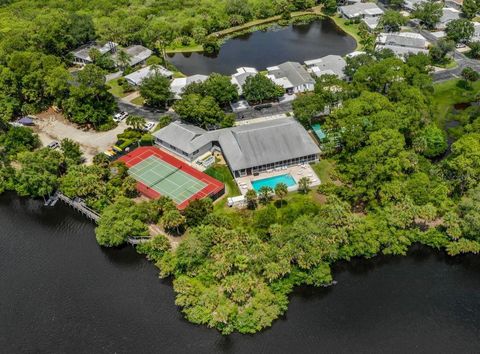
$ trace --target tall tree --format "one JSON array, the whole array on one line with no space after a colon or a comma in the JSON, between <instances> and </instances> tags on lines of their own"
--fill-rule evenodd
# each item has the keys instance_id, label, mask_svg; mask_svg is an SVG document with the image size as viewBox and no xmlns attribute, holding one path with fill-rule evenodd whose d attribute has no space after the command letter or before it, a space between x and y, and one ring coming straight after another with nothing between
<instances>
[{"instance_id":1,"label":"tall tree","mask_svg":"<svg viewBox=\"0 0 480 354\"><path fill-rule=\"evenodd\" d=\"M288 192L288 186L284 183L277 183L274 189L275 194L280 200L280 205L283 205L283 201Z\"/></svg>"},{"instance_id":2,"label":"tall tree","mask_svg":"<svg viewBox=\"0 0 480 354\"><path fill-rule=\"evenodd\" d=\"M420 19L423 24L430 29L436 28L435 27L440 20L443 12L443 5L434 1L430 0L430 1L419 3L421 4L416 4L412 15L416 18Z\"/></svg>"},{"instance_id":3,"label":"tall tree","mask_svg":"<svg viewBox=\"0 0 480 354\"><path fill-rule=\"evenodd\" d=\"M209 96L203 97L197 94L190 94L182 96L182 99L176 102L173 107L175 111L179 114L181 118L190 123L205 128L211 126L219 126L225 117L225 113L221 109L215 99Z\"/></svg>"},{"instance_id":4,"label":"tall tree","mask_svg":"<svg viewBox=\"0 0 480 354\"><path fill-rule=\"evenodd\" d=\"M126 124L135 130L139 131L142 130L146 123L146 121L144 117L137 115L129 115L126 120Z\"/></svg>"},{"instance_id":5,"label":"tall tree","mask_svg":"<svg viewBox=\"0 0 480 354\"><path fill-rule=\"evenodd\" d=\"M140 87L140 93L145 100L146 105L153 107L161 108L165 108L169 101L173 100L173 94L170 89L170 80L162 75L157 71L149 77L144 79Z\"/></svg>"},{"instance_id":6,"label":"tall tree","mask_svg":"<svg viewBox=\"0 0 480 354\"><path fill-rule=\"evenodd\" d=\"M447 35L447 38L457 43L466 43L470 40L474 33L474 26L472 22L466 19L459 19L451 21L447 25L445 31Z\"/></svg>"},{"instance_id":7,"label":"tall tree","mask_svg":"<svg viewBox=\"0 0 480 354\"><path fill-rule=\"evenodd\" d=\"M284 95L284 91L282 87L275 84L270 79L260 73L256 75L248 77L242 87L244 96L247 101L255 103L261 103L263 102L277 99Z\"/></svg>"},{"instance_id":8,"label":"tall tree","mask_svg":"<svg viewBox=\"0 0 480 354\"><path fill-rule=\"evenodd\" d=\"M379 23L381 27L384 31L389 32L395 32L400 31L401 26L404 26L407 22L407 18L400 13L400 12L393 10L387 10L382 16Z\"/></svg>"}]
</instances>

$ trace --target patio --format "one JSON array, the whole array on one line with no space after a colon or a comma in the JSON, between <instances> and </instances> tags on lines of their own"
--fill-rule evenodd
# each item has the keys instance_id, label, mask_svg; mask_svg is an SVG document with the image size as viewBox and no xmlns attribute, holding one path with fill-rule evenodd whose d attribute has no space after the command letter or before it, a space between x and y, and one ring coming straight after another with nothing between
<instances>
[{"instance_id":1,"label":"patio","mask_svg":"<svg viewBox=\"0 0 480 354\"><path fill-rule=\"evenodd\" d=\"M272 177L281 175L290 174L293 178L297 184L294 186L289 188L289 191L293 191L298 189L298 184L299 180L303 177L308 177L310 180L310 187L314 187L321 184L320 180L312 168L309 164L300 164L286 167L282 167L269 170L260 173L256 176L251 175L237 178L235 180L243 196L249 189L253 189L252 182L258 180Z\"/></svg>"}]
</instances>

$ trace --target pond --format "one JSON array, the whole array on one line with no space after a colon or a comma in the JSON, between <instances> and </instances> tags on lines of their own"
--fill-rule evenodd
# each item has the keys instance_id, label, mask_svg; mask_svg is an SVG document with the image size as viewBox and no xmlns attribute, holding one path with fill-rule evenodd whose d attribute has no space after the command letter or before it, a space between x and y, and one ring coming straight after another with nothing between
<instances>
[{"instance_id":1,"label":"pond","mask_svg":"<svg viewBox=\"0 0 480 354\"><path fill-rule=\"evenodd\" d=\"M174 304L174 294L170 280L159 280L156 268L130 246L117 249L102 249L96 244L92 224L60 203L54 208L44 208L41 202L18 198L10 194L0 196L0 345L3 353L274 353L348 352L357 353L400 352L478 353L480 348L480 257L472 255L452 258L423 247L414 247L407 257L380 257L337 264L332 268L337 285L327 288L300 287L293 292L287 313L270 328L255 335L232 335L224 338L217 331L188 323Z\"/></svg>"},{"instance_id":2,"label":"pond","mask_svg":"<svg viewBox=\"0 0 480 354\"><path fill-rule=\"evenodd\" d=\"M284 27L275 26L267 30L252 32L227 40L216 55L208 56L202 53L179 53L170 55L169 60L182 72L187 75L198 74L203 74L207 75L213 72L229 75L235 73L236 68L244 66L256 68L263 71L266 67L277 65L287 61L296 61L302 63L306 60L322 57L330 54L345 55L355 50L356 44L355 39L342 31L330 18L323 18L304 24L295 24Z\"/></svg>"}]
</instances>

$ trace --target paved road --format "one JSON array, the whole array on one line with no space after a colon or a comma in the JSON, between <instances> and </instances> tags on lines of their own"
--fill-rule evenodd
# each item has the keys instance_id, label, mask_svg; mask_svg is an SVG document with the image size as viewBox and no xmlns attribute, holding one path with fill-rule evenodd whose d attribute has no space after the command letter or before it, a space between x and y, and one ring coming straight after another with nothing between
<instances>
[{"instance_id":1,"label":"paved road","mask_svg":"<svg viewBox=\"0 0 480 354\"><path fill-rule=\"evenodd\" d=\"M469 67L479 72L480 72L480 61L469 58L464 54L455 49L453 55L453 59L457 62L457 67L436 72L431 74L434 82L439 82L455 78L459 78L463 69ZM424 29L414 28L414 30L422 35L429 41L432 43L436 43L439 39L430 32Z\"/></svg>"},{"instance_id":2,"label":"paved road","mask_svg":"<svg viewBox=\"0 0 480 354\"><path fill-rule=\"evenodd\" d=\"M157 110L151 109L141 106L136 105L126 102L121 99L117 98L117 103L119 110L127 112L131 115L138 115L152 121L158 121L161 116L168 115L174 119L178 119L178 115L174 112Z\"/></svg>"},{"instance_id":3,"label":"paved road","mask_svg":"<svg viewBox=\"0 0 480 354\"><path fill-rule=\"evenodd\" d=\"M237 113L236 112L237 120L242 120L253 119L268 116L273 116L287 113L292 111L292 106L291 102L287 102L283 103L273 104L272 107L266 108L259 110L257 110L251 107L245 110L241 112Z\"/></svg>"}]
</instances>

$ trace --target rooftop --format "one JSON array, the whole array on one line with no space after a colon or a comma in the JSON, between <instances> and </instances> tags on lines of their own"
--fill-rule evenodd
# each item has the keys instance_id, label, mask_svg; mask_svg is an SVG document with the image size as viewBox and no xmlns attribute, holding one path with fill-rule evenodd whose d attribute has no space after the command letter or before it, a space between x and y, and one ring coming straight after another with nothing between
<instances>
[{"instance_id":1,"label":"rooftop","mask_svg":"<svg viewBox=\"0 0 480 354\"><path fill-rule=\"evenodd\" d=\"M346 65L346 61L340 56L336 55L329 55L318 59L308 60L304 62L310 72L314 74L318 77L326 74L330 74L338 76L339 78L343 78L345 76L343 71Z\"/></svg>"},{"instance_id":2,"label":"rooftop","mask_svg":"<svg viewBox=\"0 0 480 354\"><path fill-rule=\"evenodd\" d=\"M383 14L383 10L378 7L375 3L368 2L366 3L356 3L351 5L341 6L339 7L340 11L348 17L351 18L363 16L375 16Z\"/></svg>"},{"instance_id":3,"label":"rooftop","mask_svg":"<svg viewBox=\"0 0 480 354\"><path fill-rule=\"evenodd\" d=\"M170 88L173 93L174 93L175 97L175 98L179 99L182 97L180 97L184 90L187 86L193 83L199 83L203 82L208 79L208 76L199 74L195 75L194 75L181 78L176 78L172 80Z\"/></svg>"},{"instance_id":4,"label":"rooftop","mask_svg":"<svg viewBox=\"0 0 480 354\"><path fill-rule=\"evenodd\" d=\"M301 86L307 84L314 84L315 81L300 63L296 62L286 62L276 66L267 68L268 73L269 77L285 88Z\"/></svg>"},{"instance_id":5,"label":"rooftop","mask_svg":"<svg viewBox=\"0 0 480 354\"><path fill-rule=\"evenodd\" d=\"M304 156L318 154L320 150L302 126L295 120L291 118L282 118L217 130L208 132L200 128L182 123L176 121L154 133L154 136L174 146L180 147L184 152L191 153L199 149L207 144L215 141L219 143L231 169L235 171L247 168L291 159Z\"/></svg>"},{"instance_id":6,"label":"rooftop","mask_svg":"<svg viewBox=\"0 0 480 354\"><path fill-rule=\"evenodd\" d=\"M135 85L140 85L144 79L153 75L157 72L161 75L166 77L170 77L174 74L172 72L159 65L151 65L153 66L148 66L134 72L130 74L125 76L125 78L130 84Z\"/></svg>"},{"instance_id":7,"label":"rooftop","mask_svg":"<svg viewBox=\"0 0 480 354\"><path fill-rule=\"evenodd\" d=\"M445 25L453 20L459 19L461 16L461 11L457 10L458 9L451 8L445 7L447 8L443 8L443 12L439 22L440 22L441 25Z\"/></svg>"},{"instance_id":8,"label":"rooftop","mask_svg":"<svg viewBox=\"0 0 480 354\"><path fill-rule=\"evenodd\" d=\"M82 46L73 51L72 52L73 56L77 58L79 58L86 61L92 61L89 55L90 50L94 48L98 50L101 54L105 54L113 50L118 46L116 43L112 42L106 42L105 44L101 45L97 44L93 42Z\"/></svg>"},{"instance_id":9,"label":"rooftop","mask_svg":"<svg viewBox=\"0 0 480 354\"><path fill-rule=\"evenodd\" d=\"M129 62L130 66L134 66L144 61L149 58L152 54L151 50L141 45L133 45L123 49L130 57L130 58ZM118 55L118 51L115 56L116 58Z\"/></svg>"},{"instance_id":10,"label":"rooftop","mask_svg":"<svg viewBox=\"0 0 480 354\"><path fill-rule=\"evenodd\" d=\"M394 33L380 33L377 39L377 43L384 45L390 45L403 47L420 48L426 48L429 44L427 40L422 35L418 33L406 32L398 32Z\"/></svg>"}]
</instances>

